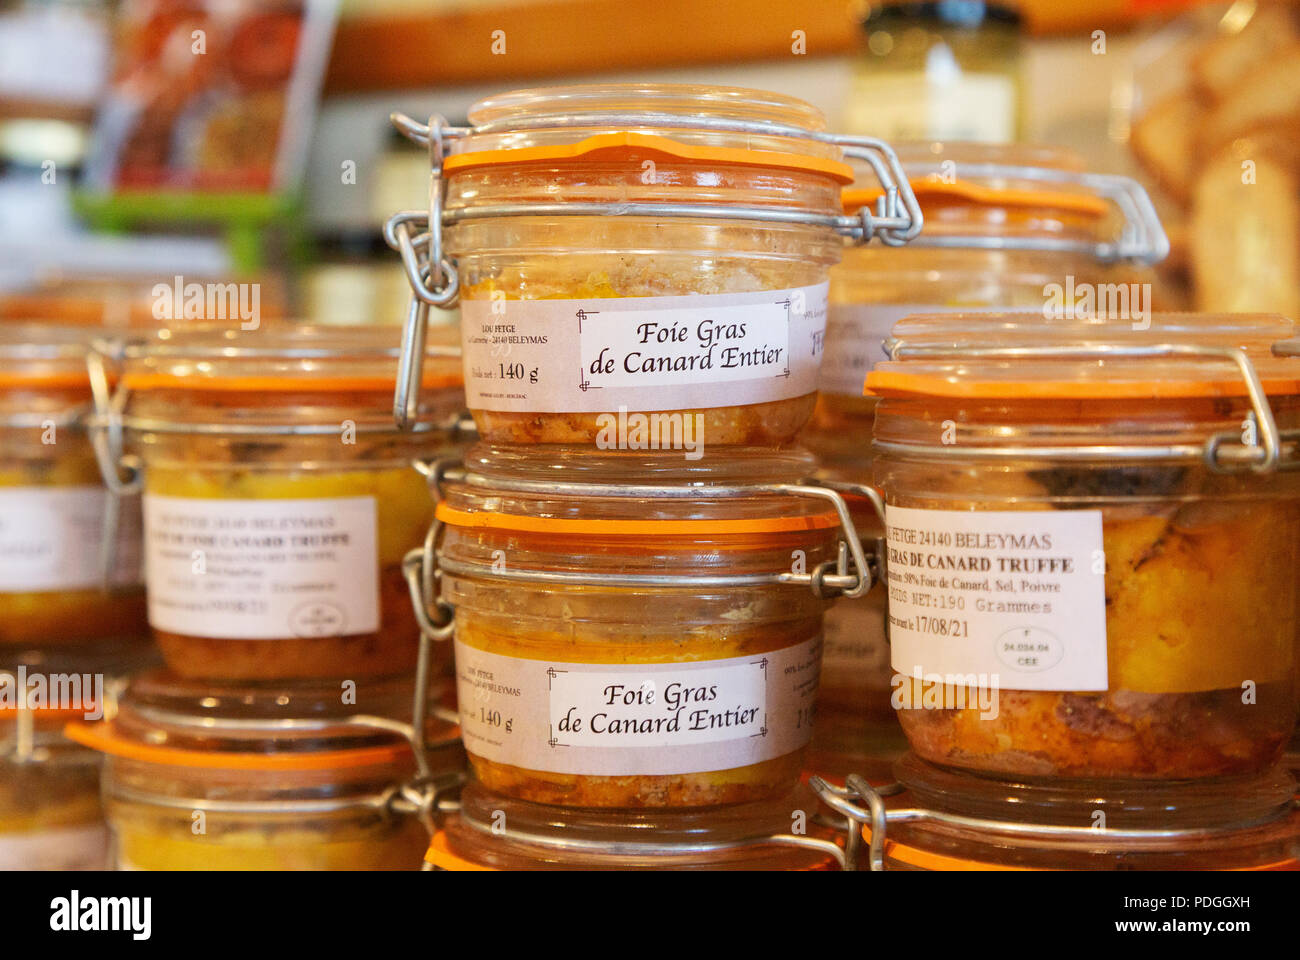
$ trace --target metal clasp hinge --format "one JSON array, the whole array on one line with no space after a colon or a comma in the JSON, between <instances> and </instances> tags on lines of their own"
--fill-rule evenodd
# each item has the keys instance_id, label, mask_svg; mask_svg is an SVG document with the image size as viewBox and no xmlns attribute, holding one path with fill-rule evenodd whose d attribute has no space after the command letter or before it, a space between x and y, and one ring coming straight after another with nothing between
<instances>
[{"instance_id":1,"label":"metal clasp hinge","mask_svg":"<svg viewBox=\"0 0 1300 960\"><path fill-rule=\"evenodd\" d=\"M862 831L863 826L870 828L870 840L868 852L868 869L872 872L885 871L886 831L889 816L883 799L903 792L903 786L897 783L878 788L874 787L862 776L851 773L846 779L844 787L837 787L819 776L813 776L809 782L811 788L826 805L845 818L845 851L844 870L855 872L861 855Z\"/></svg>"},{"instance_id":2,"label":"metal clasp hinge","mask_svg":"<svg viewBox=\"0 0 1300 960\"><path fill-rule=\"evenodd\" d=\"M119 558L118 549L122 514L126 500L139 497L143 488L142 464L138 457L125 453L124 414L129 392L120 385L114 390L109 366L119 370L126 344L119 340L100 340L93 343L86 356L88 374L92 393L93 413L87 420L87 431L101 476L108 491L102 520L99 564L102 587L107 593L116 591L114 579Z\"/></svg>"}]
</instances>

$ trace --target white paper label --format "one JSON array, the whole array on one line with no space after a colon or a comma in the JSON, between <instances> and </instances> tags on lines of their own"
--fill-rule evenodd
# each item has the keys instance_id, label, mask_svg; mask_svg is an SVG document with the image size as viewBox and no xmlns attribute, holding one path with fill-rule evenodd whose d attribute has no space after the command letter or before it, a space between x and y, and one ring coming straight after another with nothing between
<instances>
[{"instance_id":1,"label":"white paper label","mask_svg":"<svg viewBox=\"0 0 1300 960\"><path fill-rule=\"evenodd\" d=\"M1020 511L946 511L887 507L887 576L892 664L896 673L981 677L977 685L1013 690L1102 691L1107 689L1106 623L1102 515L1100 510Z\"/></svg>"},{"instance_id":2,"label":"white paper label","mask_svg":"<svg viewBox=\"0 0 1300 960\"><path fill-rule=\"evenodd\" d=\"M872 597L865 597L856 601L848 600L837 602L825 615L823 667L823 675L829 683L841 677L863 680L877 686L888 687L890 649L885 630L883 604L872 602Z\"/></svg>"},{"instance_id":3,"label":"white paper label","mask_svg":"<svg viewBox=\"0 0 1300 960\"><path fill-rule=\"evenodd\" d=\"M44 830L18 834L0 834L0 870L26 871L31 870L104 870L107 864L108 832L102 822L88 825Z\"/></svg>"},{"instance_id":4,"label":"white paper label","mask_svg":"<svg viewBox=\"0 0 1300 960\"><path fill-rule=\"evenodd\" d=\"M865 376L878 364L887 359L883 345L897 322L907 315L943 312L951 312L953 308L928 305L866 304L833 304L829 307L825 338L825 350L821 378L822 392L859 397L863 396Z\"/></svg>"},{"instance_id":5,"label":"white paper label","mask_svg":"<svg viewBox=\"0 0 1300 960\"><path fill-rule=\"evenodd\" d=\"M662 297L570 300L472 300L462 302L462 339L467 400L470 408L507 412L577 412L650 411L754 404L803 396L816 390L826 319L827 283L809 287L751 293Z\"/></svg>"},{"instance_id":6,"label":"white paper label","mask_svg":"<svg viewBox=\"0 0 1300 960\"><path fill-rule=\"evenodd\" d=\"M248 500L186 498L145 495L144 508L149 623L157 629L189 636L240 639L279 639L289 637L322 637L374 633L380 626L375 498L371 497Z\"/></svg>"},{"instance_id":7,"label":"white paper label","mask_svg":"<svg viewBox=\"0 0 1300 960\"><path fill-rule=\"evenodd\" d=\"M810 741L819 673L822 642L818 639L782 650L723 660L662 664L583 664L513 658L487 653L457 642L455 647L462 734L467 751L492 761L547 772L601 776L674 775L743 767L792 753Z\"/></svg>"},{"instance_id":8,"label":"white paper label","mask_svg":"<svg viewBox=\"0 0 1300 960\"><path fill-rule=\"evenodd\" d=\"M86 589L102 586L100 547L103 540L103 524L110 494L98 485L65 487L26 487L0 488L0 592L37 592ZM138 497L121 499L113 583L122 586L140 583L140 511Z\"/></svg>"}]
</instances>

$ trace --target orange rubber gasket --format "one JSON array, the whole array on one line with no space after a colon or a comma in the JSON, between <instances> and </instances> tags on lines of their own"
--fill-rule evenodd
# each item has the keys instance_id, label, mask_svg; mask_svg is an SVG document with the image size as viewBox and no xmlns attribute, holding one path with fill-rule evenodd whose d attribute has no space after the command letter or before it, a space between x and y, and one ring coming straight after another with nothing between
<instances>
[{"instance_id":1,"label":"orange rubber gasket","mask_svg":"<svg viewBox=\"0 0 1300 960\"><path fill-rule=\"evenodd\" d=\"M1100 217L1110 209L1106 201L1091 194L1062 191L991 187L968 181L947 182L928 177L909 181L918 199L926 196L951 198L994 207L1051 208ZM851 213L871 203L884 194L880 188L852 188L842 191L841 201L846 213Z\"/></svg>"},{"instance_id":2,"label":"orange rubber gasket","mask_svg":"<svg viewBox=\"0 0 1300 960\"><path fill-rule=\"evenodd\" d=\"M576 143L466 152L448 156L443 164L443 172L448 176L471 169L502 165L577 160L628 159L631 155L649 153L693 163L723 164L784 169L825 175L843 184L853 183L855 177L852 167L840 161L787 152L686 144L660 135L621 131L594 135Z\"/></svg>"},{"instance_id":3,"label":"orange rubber gasket","mask_svg":"<svg viewBox=\"0 0 1300 960\"><path fill-rule=\"evenodd\" d=\"M864 385L864 396L883 396L916 395L964 399L1131 399L1202 398L1247 396L1246 386L1243 380L1169 381L1040 381L957 380L921 374L876 370L868 373ZM1300 393L1300 379L1275 378L1262 381L1265 393L1272 395L1294 395Z\"/></svg>"},{"instance_id":4,"label":"orange rubber gasket","mask_svg":"<svg viewBox=\"0 0 1300 960\"><path fill-rule=\"evenodd\" d=\"M445 831L438 831L433 837L424 858L427 863L448 871L465 872L471 871L482 872L496 872L496 868L471 862L453 853L448 846Z\"/></svg>"},{"instance_id":5,"label":"orange rubber gasket","mask_svg":"<svg viewBox=\"0 0 1300 960\"><path fill-rule=\"evenodd\" d=\"M118 735L112 721L94 724L73 721L64 728L65 735L78 744L111 756L168 766L191 768L258 771L304 771L358 768L398 762L409 753L409 748L403 745L368 747L354 749L274 755L251 753L219 753L144 744Z\"/></svg>"},{"instance_id":6,"label":"orange rubber gasket","mask_svg":"<svg viewBox=\"0 0 1300 960\"><path fill-rule=\"evenodd\" d=\"M896 860L921 869L935 871L983 871L1040 872L1049 868L1028 867L994 864L954 857L926 851L886 839L884 855L888 858ZM863 825L861 832L866 843L870 845L872 833L869 826Z\"/></svg>"},{"instance_id":7,"label":"orange rubber gasket","mask_svg":"<svg viewBox=\"0 0 1300 960\"><path fill-rule=\"evenodd\" d=\"M0 389L45 388L57 389L74 388L89 389L90 381L88 373L76 373L70 371L47 374L0 372Z\"/></svg>"},{"instance_id":8,"label":"orange rubber gasket","mask_svg":"<svg viewBox=\"0 0 1300 960\"><path fill-rule=\"evenodd\" d=\"M494 512L464 511L452 508L444 500L436 508L436 518L450 526L460 527L502 529L523 532L567 534L590 536L612 535L617 536L732 535L737 534L799 532L834 528L839 526L838 516L831 512L792 517L680 520L634 520L531 517Z\"/></svg>"},{"instance_id":9,"label":"orange rubber gasket","mask_svg":"<svg viewBox=\"0 0 1300 960\"><path fill-rule=\"evenodd\" d=\"M391 391L395 383L395 376L314 377L306 376L243 376L225 377L189 376L155 372L141 373L126 373L122 379L123 387L134 392L146 392L152 390L188 390L218 392L358 392ZM463 374L427 374L422 381L422 387L430 389L443 389L463 386Z\"/></svg>"}]
</instances>

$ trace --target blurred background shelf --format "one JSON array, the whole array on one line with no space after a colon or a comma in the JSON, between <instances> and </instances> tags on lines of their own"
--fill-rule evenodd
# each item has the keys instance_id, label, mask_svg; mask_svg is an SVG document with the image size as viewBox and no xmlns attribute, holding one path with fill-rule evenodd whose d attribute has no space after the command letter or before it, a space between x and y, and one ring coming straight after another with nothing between
<instances>
[{"instance_id":1,"label":"blurred background shelf","mask_svg":"<svg viewBox=\"0 0 1300 960\"><path fill-rule=\"evenodd\" d=\"M859 19L868 4L851 0L805 0L797 5L781 0L657 0L651 8L621 0L543 0L539 2L411 2L391 1L346 6L326 79L327 93L359 92L532 79L583 73L730 63L791 56L794 30L803 31L809 58L849 53L861 46ZM1017 4L1032 35L1047 36L1124 26L1154 14L1172 13L1196 4L1195 0L1022 0ZM495 31L504 31L505 54L492 52Z\"/></svg>"}]
</instances>

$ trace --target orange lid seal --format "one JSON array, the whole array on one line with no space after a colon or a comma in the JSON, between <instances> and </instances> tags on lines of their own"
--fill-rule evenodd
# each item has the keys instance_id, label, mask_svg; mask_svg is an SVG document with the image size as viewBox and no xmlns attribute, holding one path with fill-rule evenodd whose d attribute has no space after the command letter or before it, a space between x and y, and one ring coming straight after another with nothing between
<instances>
[{"instance_id":1,"label":"orange lid seal","mask_svg":"<svg viewBox=\"0 0 1300 960\"><path fill-rule=\"evenodd\" d=\"M468 152L450 155L444 162L443 169L446 175L489 166L585 160L590 161L609 160L618 161L650 154L691 163L776 168L825 175L845 185L854 181L854 172L848 164L830 159L780 151L757 150L682 143L664 136L628 131L596 134L576 143Z\"/></svg>"},{"instance_id":2,"label":"orange lid seal","mask_svg":"<svg viewBox=\"0 0 1300 960\"><path fill-rule=\"evenodd\" d=\"M409 748L404 745L362 747L348 750L272 754L244 752L210 752L142 743L120 735L112 721L101 723L72 722L65 727L65 735L76 743L111 756L168 766L192 768L275 772L336 770L395 764L409 756Z\"/></svg>"},{"instance_id":3,"label":"orange lid seal","mask_svg":"<svg viewBox=\"0 0 1300 960\"><path fill-rule=\"evenodd\" d=\"M1050 208L1097 217L1104 216L1109 208L1107 202L1099 197L1088 193L1020 188L993 187L969 181L944 181L932 175L910 181L913 191L924 206L926 197L941 203L963 203L995 207ZM881 188L850 188L842 191L841 200L846 213L851 213L874 203L882 194Z\"/></svg>"},{"instance_id":4,"label":"orange lid seal","mask_svg":"<svg viewBox=\"0 0 1300 960\"><path fill-rule=\"evenodd\" d=\"M495 868L471 862L457 855L450 850L445 831L439 831L433 837L424 859L427 863L444 870L458 872L493 872Z\"/></svg>"}]
</instances>

